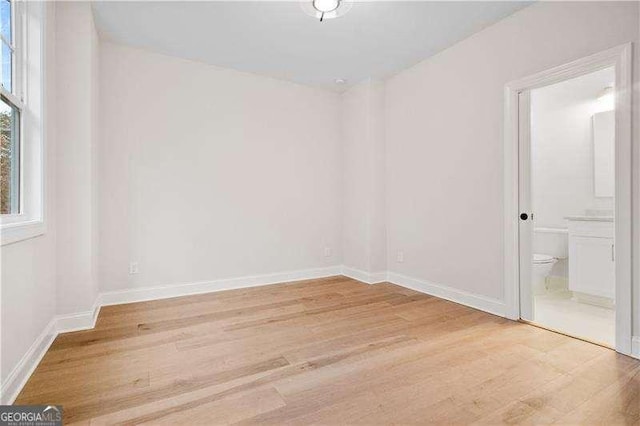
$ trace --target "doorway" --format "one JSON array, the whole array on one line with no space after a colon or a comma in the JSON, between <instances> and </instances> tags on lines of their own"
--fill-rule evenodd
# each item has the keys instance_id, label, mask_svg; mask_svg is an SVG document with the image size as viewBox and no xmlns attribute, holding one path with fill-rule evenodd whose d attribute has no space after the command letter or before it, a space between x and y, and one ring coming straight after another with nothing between
<instances>
[{"instance_id":1,"label":"doorway","mask_svg":"<svg viewBox=\"0 0 640 426\"><path fill-rule=\"evenodd\" d=\"M519 178L521 211L530 216L520 221L520 281L523 318L535 324L610 347L615 347L615 247L614 243L615 195L615 143L614 67L604 69L546 86L520 92L520 112L528 115L528 126L521 128L521 140Z\"/></svg>"},{"instance_id":2,"label":"doorway","mask_svg":"<svg viewBox=\"0 0 640 426\"><path fill-rule=\"evenodd\" d=\"M522 320L569 335L613 348L628 355L631 351L631 198L630 113L630 46L624 45L515 82L506 86L505 169L505 297L509 318Z\"/></svg>"}]
</instances>

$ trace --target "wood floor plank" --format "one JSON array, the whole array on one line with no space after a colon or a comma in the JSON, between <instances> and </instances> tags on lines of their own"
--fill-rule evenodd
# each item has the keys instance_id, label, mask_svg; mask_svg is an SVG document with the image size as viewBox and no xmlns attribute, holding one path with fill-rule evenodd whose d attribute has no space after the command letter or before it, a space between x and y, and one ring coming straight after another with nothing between
<instances>
[{"instance_id":1,"label":"wood floor plank","mask_svg":"<svg viewBox=\"0 0 640 426\"><path fill-rule=\"evenodd\" d=\"M16 400L20 404L62 404L66 424L387 424L441 423L451 424L559 423L584 424L640 424L640 362L604 348L524 324L516 323L467 307L387 283L371 286L343 276L106 307L101 310L95 329L59 335Z\"/></svg>"}]
</instances>

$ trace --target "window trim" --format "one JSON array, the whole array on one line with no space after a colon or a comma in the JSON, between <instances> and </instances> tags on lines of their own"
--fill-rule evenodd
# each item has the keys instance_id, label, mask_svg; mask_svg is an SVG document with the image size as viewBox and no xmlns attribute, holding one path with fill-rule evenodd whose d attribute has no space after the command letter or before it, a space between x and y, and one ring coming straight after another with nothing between
<instances>
[{"instance_id":1,"label":"window trim","mask_svg":"<svg viewBox=\"0 0 640 426\"><path fill-rule=\"evenodd\" d=\"M25 58L22 54L27 50L23 48L23 43L26 39L26 30L24 16L24 8L21 1L10 0L10 24L11 32L9 41L0 35L2 42L8 46L11 52L11 92L0 84L0 96L9 107L17 110L18 117L17 134L18 140L14 145L17 149L17 154L12 155L12 175L15 169L15 174L12 178L17 179L17 185L12 185L11 192L15 192L11 197L12 205L17 204L16 212L5 214L0 214L3 223L13 223L19 221L24 221L24 214L23 183L24 179L22 159L23 143L23 113L25 108L24 97L25 89L22 78L27 63Z\"/></svg>"},{"instance_id":2,"label":"window trim","mask_svg":"<svg viewBox=\"0 0 640 426\"><path fill-rule=\"evenodd\" d=\"M22 110L1 94L0 95L0 99L17 113L18 117L16 127L14 122L12 125L12 132L17 132L17 141L12 141L12 147L16 152L12 153L11 163L12 180L17 180L17 185L12 184L11 189L12 194L11 197L12 201L17 200L17 213L12 213L1 215L5 218L9 217L10 218L21 215L24 211L24 207L22 201L22 184L23 180L22 173L22 130ZM14 207L12 202L12 204L12 210Z\"/></svg>"},{"instance_id":3,"label":"window trim","mask_svg":"<svg viewBox=\"0 0 640 426\"><path fill-rule=\"evenodd\" d=\"M6 91L2 85L0 85L0 95L5 98L6 98L8 102L15 106L16 108L22 112L25 106L23 101L14 94L7 91Z\"/></svg>"},{"instance_id":4,"label":"window trim","mask_svg":"<svg viewBox=\"0 0 640 426\"><path fill-rule=\"evenodd\" d=\"M1 240L1 245L3 246L25 240L37 237L46 233L46 225L42 219L36 219L34 220L25 220L13 223L3 223L1 230L2 235Z\"/></svg>"},{"instance_id":5,"label":"window trim","mask_svg":"<svg viewBox=\"0 0 640 426\"><path fill-rule=\"evenodd\" d=\"M0 83L0 92L4 96L20 110L24 108L25 101L26 87L24 75L27 62L26 50L27 39L26 6L26 1L22 0L11 0L11 20L12 40L10 42L2 37L2 41L8 45L12 52L12 74L11 79L12 91L5 89Z\"/></svg>"},{"instance_id":6,"label":"window trim","mask_svg":"<svg viewBox=\"0 0 640 426\"><path fill-rule=\"evenodd\" d=\"M46 129L45 110L46 100L45 93L46 63L45 59L46 47L45 41L46 25L46 2L37 2L29 3L23 0L13 0L15 15L12 20L14 32L13 37L16 48L15 59L16 69L12 83L14 93L10 93L0 85L0 92L19 109L20 113L20 214L0 215L0 242L2 246L42 235L46 232L45 213L45 135Z\"/></svg>"}]
</instances>

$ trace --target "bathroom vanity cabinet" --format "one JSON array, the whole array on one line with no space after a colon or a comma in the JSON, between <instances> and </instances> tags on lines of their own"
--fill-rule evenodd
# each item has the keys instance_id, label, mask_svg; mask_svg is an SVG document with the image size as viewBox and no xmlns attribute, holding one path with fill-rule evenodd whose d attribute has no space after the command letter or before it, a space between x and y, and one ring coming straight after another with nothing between
<instances>
[{"instance_id":1,"label":"bathroom vanity cabinet","mask_svg":"<svg viewBox=\"0 0 640 426\"><path fill-rule=\"evenodd\" d=\"M586 217L568 217L569 247L569 289L580 296L584 295L615 300L615 268L614 235L614 223L612 217Z\"/></svg>"}]
</instances>

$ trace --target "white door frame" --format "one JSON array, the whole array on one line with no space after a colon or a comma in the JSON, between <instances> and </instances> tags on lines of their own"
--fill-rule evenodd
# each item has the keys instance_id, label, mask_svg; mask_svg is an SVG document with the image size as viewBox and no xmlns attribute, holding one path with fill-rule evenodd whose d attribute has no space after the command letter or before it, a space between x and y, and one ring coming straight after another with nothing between
<instances>
[{"instance_id":1,"label":"white door frame","mask_svg":"<svg viewBox=\"0 0 640 426\"><path fill-rule=\"evenodd\" d=\"M519 124L518 103L519 93L559 82L610 67L615 68L615 170L616 174L615 189L615 241L616 263L615 267L616 283L616 351L629 355L632 348L632 171L631 129L632 57L632 44L628 43L509 83L505 86L504 159L504 295L507 317L515 320L520 319L519 256L520 247L519 242Z\"/></svg>"}]
</instances>

